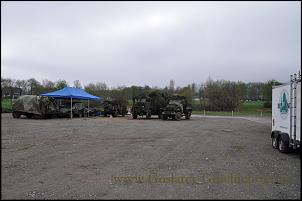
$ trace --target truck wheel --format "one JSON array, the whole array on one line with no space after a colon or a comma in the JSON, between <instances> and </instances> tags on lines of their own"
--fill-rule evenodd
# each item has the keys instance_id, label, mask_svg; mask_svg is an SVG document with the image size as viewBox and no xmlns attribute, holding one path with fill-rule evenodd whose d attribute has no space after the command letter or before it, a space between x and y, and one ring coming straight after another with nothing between
<instances>
[{"instance_id":1,"label":"truck wheel","mask_svg":"<svg viewBox=\"0 0 302 201\"><path fill-rule=\"evenodd\" d=\"M289 149L289 148L288 144L283 141L281 137L280 136L278 146L278 150L282 153L288 153Z\"/></svg>"},{"instance_id":2,"label":"truck wheel","mask_svg":"<svg viewBox=\"0 0 302 201\"><path fill-rule=\"evenodd\" d=\"M177 112L175 116L175 118L177 121L181 120L182 115L180 114L182 113Z\"/></svg>"},{"instance_id":3,"label":"truck wheel","mask_svg":"<svg viewBox=\"0 0 302 201\"><path fill-rule=\"evenodd\" d=\"M112 117L117 117L117 112L113 112L112 115Z\"/></svg>"},{"instance_id":4,"label":"truck wheel","mask_svg":"<svg viewBox=\"0 0 302 201\"><path fill-rule=\"evenodd\" d=\"M278 149L278 141L277 137L274 136L272 139L272 146L274 149Z\"/></svg>"},{"instance_id":5,"label":"truck wheel","mask_svg":"<svg viewBox=\"0 0 302 201\"><path fill-rule=\"evenodd\" d=\"M168 119L167 115L163 114L162 117L163 120L167 120Z\"/></svg>"},{"instance_id":6,"label":"truck wheel","mask_svg":"<svg viewBox=\"0 0 302 201\"><path fill-rule=\"evenodd\" d=\"M187 113L185 117L188 121L189 120L191 115L191 113Z\"/></svg>"},{"instance_id":7,"label":"truck wheel","mask_svg":"<svg viewBox=\"0 0 302 201\"><path fill-rule=\"evenodd\" d=\"M151 118L151 114L149 113L147 113L146 116L147 119L150 119Z\"/></svg>"},{"instance_id":8,"label":"truck wheel","mask_svg":"<svg viewBox=\"0 0 302 201\"><path fill-rule=\"evenodd\" d=\"M104 113L104 117L107 117L107 113Z\"/></svg>"},{"instance_id":9,"label":"truck wheel","mask_svg":"<svg viewBox=\"0 0 302 201\"><path fill-rule=\"evenodd\" d=\"M12 114L13 118L20 118L21 114L18 112L13 112Z\"/></svg>"},{"instance_id":10,"label":"truck wheel","mask_svg":"<svg viewBox=\"0 0 302 201\"><path fill-rule=\"evenodd\" d=\"M137 119L137 114L135 113L133 113L132 116L133 119Z\"/></svg>"}]
</instances>

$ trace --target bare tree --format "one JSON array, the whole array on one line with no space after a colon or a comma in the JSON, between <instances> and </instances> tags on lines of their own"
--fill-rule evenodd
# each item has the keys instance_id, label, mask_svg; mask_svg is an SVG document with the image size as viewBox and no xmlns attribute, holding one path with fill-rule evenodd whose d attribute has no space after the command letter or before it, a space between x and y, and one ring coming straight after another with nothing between
<instances>
[{"instance_id":1,"label":"bare tree","mask_svg":"<svg viewBox=\"0 0 302 201\"><path fill-rule=\"evenodd\" d=\"M82 89L82 84L81 86L80 80L75 80L73 83L73 87L80 89Z\"/></svg>"}]
</instances>

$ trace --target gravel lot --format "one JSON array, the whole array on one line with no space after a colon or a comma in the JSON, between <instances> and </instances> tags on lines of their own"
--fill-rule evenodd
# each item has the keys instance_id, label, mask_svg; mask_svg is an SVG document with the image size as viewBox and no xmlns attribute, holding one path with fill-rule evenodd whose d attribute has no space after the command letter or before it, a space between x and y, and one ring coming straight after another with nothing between
<instances>
[{"instance_id":1,"label":"gravel lot","mask_svg":"<svg viewBox=\"0 0 302 201\"><path fill-rule=\"evenodd\" d=\"M156 119L146 120L133 120L129 117L110 118L58 119L40 120L24 119L13 119L10 114L2 114L1 139L2 148L1 175L1 189L2 199L148 199L297 199L301 199L300 189L301 185L300 179L301 175L300 156L298 152L283 155L271 147L270 130L270 120L234 118L222 118L193 116L191 120L173 121L164 121ZM253 178L242 180L237 178Z\"/></svg>"}]
</instances>

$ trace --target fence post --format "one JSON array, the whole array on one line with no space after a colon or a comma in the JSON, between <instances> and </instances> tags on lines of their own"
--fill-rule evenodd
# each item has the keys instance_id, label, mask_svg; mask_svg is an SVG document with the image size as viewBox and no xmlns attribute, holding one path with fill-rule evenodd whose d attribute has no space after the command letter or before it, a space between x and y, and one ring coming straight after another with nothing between
<instances>
[{"instance_id":1,"label":"fence post","mask_svg":"<svg viewBox=\"0 0 302 201\"><path fill-rule=\"evenodd\" d=\"M263 112L261 110L261 117L263 117Z\"/></svg>"}]
</instances>

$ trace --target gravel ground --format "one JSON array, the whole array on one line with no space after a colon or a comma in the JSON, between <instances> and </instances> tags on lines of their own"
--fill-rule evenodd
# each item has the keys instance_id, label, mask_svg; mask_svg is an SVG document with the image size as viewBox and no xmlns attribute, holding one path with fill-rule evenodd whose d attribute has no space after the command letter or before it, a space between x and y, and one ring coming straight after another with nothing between
<instances>
[{"instance_id":1,"label":"gravel ground","mask_svg":"<svg viewBox=\"0 0 302 201\"><path fill-rule=\"evenodd\" d=\"M270 120L265 119L223 118L193 116L191 120L173 121L164 121L156 119L146 120L133 120L129 117L119 118L102 118L104 117L77 119L53 119L47 120L13 119L10 114L2 114L1 139L2 150L1 175L1 191L2 199L301 199L300 191L301 185L300 179L301 175L300 156L298 152L287 154L280 153L271 147L270 130Z\"/></svg>"}]
</instances>

